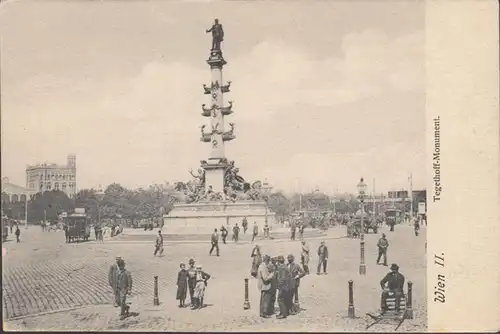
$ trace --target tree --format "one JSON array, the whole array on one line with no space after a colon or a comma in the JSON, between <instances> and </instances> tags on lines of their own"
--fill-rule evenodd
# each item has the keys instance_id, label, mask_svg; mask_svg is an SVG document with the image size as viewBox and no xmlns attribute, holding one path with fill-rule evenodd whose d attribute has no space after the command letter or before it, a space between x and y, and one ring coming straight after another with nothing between
<instances>
[{"instance_id":1,"label":"tree","mask_svg":"<svg viewBox=\"0 0 500 334\"><path fill-rule=\"evenodd\" d=\"M28 203L28 219L30 220L39 221L45 219L53 221L57 220L60 213L71 211L74 207L74 203L64 192L57 190L50 191L35 194Z\"/></svg>"}]
</instances>

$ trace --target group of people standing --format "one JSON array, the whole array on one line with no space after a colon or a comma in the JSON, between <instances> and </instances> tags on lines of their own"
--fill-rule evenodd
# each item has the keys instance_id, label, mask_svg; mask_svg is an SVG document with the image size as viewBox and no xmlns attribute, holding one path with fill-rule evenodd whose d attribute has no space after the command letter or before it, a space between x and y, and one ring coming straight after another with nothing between
<instances>
[{"instance_id":1,"label":"group of people standing","mask_svg":"<svg viewBox=\"0 0 500 334\"><path fill-rule=\"evenodd\" d=\"M206 288L208 284L207 283L211 276L207 273L203 271L201 265L195 265L194 259L189 259L189 266L187 269L184 263L180 263L180 271L178 272L177 283L177 291L176 298L179 302L179 308L183 308L186 307L185 301L187 297L187 291L189 291L190 299L190 305L192 310L199 309L204 306L204 297Z\"/></svg>"},{"instance_id":2,"label":"group of people standing","mask_svg":"<svg viewBox=\"0 0 500 334\"><path fill-rule=\"evenodd\" d=\"M301 265L295 262L295 257L291 253L287 257L287 263L285 263L285 258L282 256L272 258L268 255L262 255L260 246L256 245L251 254L252 260L251 275L258 280L258 288L261 293L259 313L262 318L270 318L275 312L275 305L277 300L279 308L279 313L276 317L280 319L286 318L290 315L294 315L300 311L299 300L299 290L301 278L310 273L309 268L309 257L310 248L303 239L301 249ZM318 276L322 267L326 275L326 265L328 258L328 249L323 240L317 250L319 262L317 272Z\"/></svg>"}]
</instances>

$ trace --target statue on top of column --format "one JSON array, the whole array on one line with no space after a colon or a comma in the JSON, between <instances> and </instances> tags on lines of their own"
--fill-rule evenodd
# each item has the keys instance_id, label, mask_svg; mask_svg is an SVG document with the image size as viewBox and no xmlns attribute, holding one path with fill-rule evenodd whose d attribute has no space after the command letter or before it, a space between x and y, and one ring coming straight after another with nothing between
<instances>
[{"instance_id":1,"label":"statue on top of column","mask_svg":"<svg viewBox=\"0 0 500 334\"><path fill-rule=\"evenodd\" d=\"M214 23L210 29L206 30L206 33L212 32L212 51L221 51L220 47L221 43L224 39L224 33L222 25L219 23L218 19L214 19Z\"/></svg>"}]
</instances>

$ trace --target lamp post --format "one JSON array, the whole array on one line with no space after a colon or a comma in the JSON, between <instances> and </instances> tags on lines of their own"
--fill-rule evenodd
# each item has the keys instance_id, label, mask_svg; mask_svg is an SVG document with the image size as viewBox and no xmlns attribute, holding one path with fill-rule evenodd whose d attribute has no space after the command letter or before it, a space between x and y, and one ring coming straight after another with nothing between
<instances>
[{"instance_id":1,"label":"lamp post","mask_svg":"<svg viewBox=\"0 0 500 334\"><path fill-rule=\"evenodd\" d=\"M360 200L361 227L360 236L360 264L359 271L360 275L366 275L365 253L364 230L364 199L367 186L364 182L363 178L361 178L357 186L359 200Z\"/></svg>"},{"instance_id":2,"label":"lamp post","mask_svg":"<svg viewBox=\"0 0 500 334\"><path fill-rule=\"evenodd\" d=\"M98 201L97 205L98 215L98 223L100 226L101 218L101 202L104 197L105 193L102 190L101 186L99 186L98 191L97 189L96 196Z\"/></svg>"}]
</instances>

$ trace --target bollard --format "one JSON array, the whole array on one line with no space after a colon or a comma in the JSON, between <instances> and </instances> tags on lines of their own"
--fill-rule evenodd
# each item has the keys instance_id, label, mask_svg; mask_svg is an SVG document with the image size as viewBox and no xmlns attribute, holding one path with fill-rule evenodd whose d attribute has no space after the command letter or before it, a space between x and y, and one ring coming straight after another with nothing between
<instances>
[{"instance_id":1,"label":"bollard","mask_svg":"<svg viewBox=\"0 0 500 334\"><path fill-rule=\"evenodd\" d=\"M413 319L412 299L412 288L413 284L410 280L407 284L408 286L408 290L406 308L406 315L408 319Z\"/></svg>"},{"instance_id":2,"label":"bollard","mask_svg":"<svg viewBox=\"0 0 500 334\"><path fill-rule=\"evenodd\" d=\"M349 296L348 313L348 317L351 318L355 318L355 311L353 303L353 281L349 279L348 284Z\"/></svg>"},{"instance_id":3,"label":"bollard","mask_svg":"<svg viewBox=\"0 0 500 334\"><path fill-rule=\"evenodd\" d=\"M158 288L158 276L154 276L154 294L153 305L155 306L159 306Z\"/></svg>"},{"instance_id":4,"label":"bollard","mask_svg":"<svg viewBox=\"0 0 500 334\"><path fill-rule=\"evenodd\" d=\"M360 243L360 264L359 271L360 275L366 275L366 271L365 256L365 243L366 242L362 241Z\"/></svg>"},{"instance_id":5,"label":"bollard","mask_svg":"<svg viewBox=\"0 0 500 334\"><path fill-rule=\"evenodd\" d=\"M244 285L245 291L244 297L245 299L243 307L245 311L246 310L250 309L249 296L248 281L250 280L247 278L244 279L245 287Z\"/></svg>"}]
</instances>

